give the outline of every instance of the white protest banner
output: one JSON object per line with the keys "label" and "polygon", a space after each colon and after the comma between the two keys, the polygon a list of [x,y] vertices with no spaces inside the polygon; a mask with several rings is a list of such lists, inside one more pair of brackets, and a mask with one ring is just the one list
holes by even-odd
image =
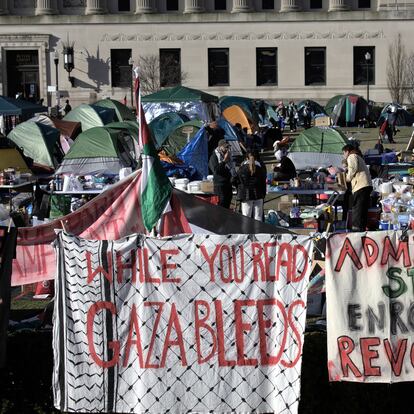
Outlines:
{"label": "white protest banner", "polygon": [[401,237],[401,232],[377,232],[338,234],[329,238],[327,247],[326,280],[328,348],[328,367],[331,381],[388,382],[414,381],[414,255],[413,232],[408,232],[408,238]]}
{"label": "white protest banner", "polygon": [[54,333],[54,390],[55,406],[65,412],[164,413],[211,412],[259,412],[296,413],[299,404],[301,359],[306,311],[305,307],[312,245],[311,238],[291,235],[183,235],[158,239],[137,234],[117,241],[93,241],[60,232],[56,243],[58,256]]}

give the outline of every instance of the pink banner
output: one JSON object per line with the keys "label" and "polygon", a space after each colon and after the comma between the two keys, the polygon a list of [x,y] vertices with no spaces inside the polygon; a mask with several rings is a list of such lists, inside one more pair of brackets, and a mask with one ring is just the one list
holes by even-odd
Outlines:
{"label": "pink banner", "polygon": [[[139,191],[140,187],[139,182],[141,176],[137,173],[133,175],[104,192],[92,200],[75,212],[46,224],[34,227],[20,228],[18,232],[18,238],[16,252],[16,258],[13,262],[12,285],[14,286],[34,283],[55,278],[56,270],[55,252],[51,243],[56,239],[55,229],[60,229],[64,226],[67,232],[89,239],[102,240],[116,240],[134,233],[146,233],[141,218],[141,212]],[[174,234],[188,231],[189,227],[179,205],[178,200],[172,199],[174,207],[165,219],[162,233]]]}

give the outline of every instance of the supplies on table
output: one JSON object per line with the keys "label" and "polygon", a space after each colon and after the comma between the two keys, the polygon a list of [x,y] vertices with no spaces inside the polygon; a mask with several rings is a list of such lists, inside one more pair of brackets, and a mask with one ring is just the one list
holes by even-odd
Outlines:
{"label": "supplies on table", "polygon": [[393,187],[406,191],[401,193],[390,193],[387,197],[382,199],[380,202],[382,206],[382,213],[380,217],[379,228],[382,230],[392,230],[406,228],[409,224],[413,228],[414,220],[414,200],[413,195],[409,189],[398,184]]}
{"label": "supplies on table", "polygon": [[187,191],[187,188],[189,181],[187,178],[179,178],[175,180],[175,188],[182,191]]}
{"label": "supplies on table", "polygon": [[201,191],[201,185],[202,181],[193,181],[189,183],[187,187],[188,188],[188,192],[192,193],[196,193]]}
{"label": "supplies on table", "polygon": [[22,173],[21,174],[20,169],[16,168],[17,169],[11,168],[7,168],[5,169],[0,171],[0,185],[6,185],[21,184],[25,182],[25,181],[29,181],[32,177],[32,173]]}

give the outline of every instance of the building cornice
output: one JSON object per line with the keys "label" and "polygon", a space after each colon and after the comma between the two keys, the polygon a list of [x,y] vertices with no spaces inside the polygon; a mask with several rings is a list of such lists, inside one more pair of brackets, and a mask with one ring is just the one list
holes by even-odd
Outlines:
{"label": "building cornice", "polygon": [[177,24],[222,23],[226,24],[280,22],[334,22],[339,21],[343,22],[374,21],[405,21],[414,20],[414,9],[402,11],[371,11],[315,12],[311,11],[283,13],[278,12],[224,13],[196,13],[192,14],[168,13],[138,14],[114,14],[92,15],[52,15],[32,16],[4,15],[0,16],[0,25],[73,25],[84,24],[88,25],[109,24],[119,25],[134,24]]}

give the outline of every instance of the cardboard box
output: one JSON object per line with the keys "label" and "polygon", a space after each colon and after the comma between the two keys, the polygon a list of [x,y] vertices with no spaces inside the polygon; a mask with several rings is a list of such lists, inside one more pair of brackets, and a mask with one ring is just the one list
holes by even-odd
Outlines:
{"label": "cardboard box", "polygon": [[200,189],[202,192],[209,193],[214,193],[214,188],[213,181],[202,181],[200,185]]}

